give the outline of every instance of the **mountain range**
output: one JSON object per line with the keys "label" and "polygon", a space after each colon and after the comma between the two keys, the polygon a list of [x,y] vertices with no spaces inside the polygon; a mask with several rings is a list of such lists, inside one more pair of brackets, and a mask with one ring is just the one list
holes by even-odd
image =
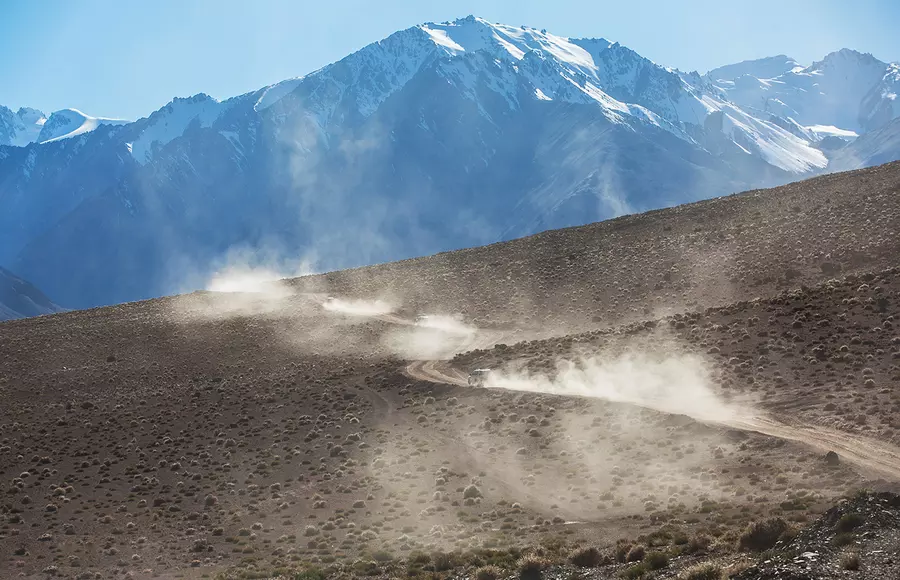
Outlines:
{"label": "mountain range", "polygon": [[465,247],[800,179],[824,172],[857,168],[900,158],[900,65],[843,48],[806,67],[784,55],[725,66],[703,74],[664,67],[613,41],[561,37],[540,29],[494,24],[472,16],[452,22],[423,24],[395,33],[315,72],[221,101],[204,94],[178,99],[135,122],[89,116],[72,108],[47,115],[34,109],[0,110],[0,262],[33,282],[66,307],[84,307],[128,301],[202,287],[210,275],[236,259],[278,267],[301,260],[325,269],[362,265]]}

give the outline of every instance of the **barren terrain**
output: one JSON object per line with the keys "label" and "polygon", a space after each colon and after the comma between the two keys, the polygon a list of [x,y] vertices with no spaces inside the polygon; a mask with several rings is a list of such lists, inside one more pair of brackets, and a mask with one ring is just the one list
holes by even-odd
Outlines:
{"label": "barren terrain", "polygon": [[[272,283],[252,293],[206,292],[0,324],[0,577],[139,578],[384,576],[389,577],[524,577],[532,567],[591,565],[593,577],[675,577],[707,562],[722,574],[753,573],[757,547],[747,529],[752,522],[781,521],[779,545],[844,497],[864,488],[898,492],[900,460],[900,162],[490,246],[386,265]],[[856,550],[875,579],[880,559],[863,555],[862,544],[880,536],[874,519],[829,556],[834,566]],[[492,368],[486,389],[466,385],[470,369]],[[598,556],[575,558],[573,550],[591,548]]]}

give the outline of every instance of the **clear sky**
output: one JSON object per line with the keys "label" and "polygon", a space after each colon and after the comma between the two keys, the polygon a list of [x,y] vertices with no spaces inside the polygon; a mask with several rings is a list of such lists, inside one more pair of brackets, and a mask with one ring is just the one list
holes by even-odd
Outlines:
{"label": "clear sky", "polygon": [[844,46],[871,53],[883,60],[900,61],[900,0],[616,0],[461,0],[437,2],[426,0],[151,0],[0,0],[0,104],[14,108],[32,106],[48,112],[71,106],[93,115],[134,119],[145,116],[176,97],[203,92],[222,99],[315,70],[393,32],[422,22],[450,20],[472,14],[509,25],[529,25],[568,37],[602,37],[619,42],[662,65],[703,72],[726,63],[784,53],[806,64]]}

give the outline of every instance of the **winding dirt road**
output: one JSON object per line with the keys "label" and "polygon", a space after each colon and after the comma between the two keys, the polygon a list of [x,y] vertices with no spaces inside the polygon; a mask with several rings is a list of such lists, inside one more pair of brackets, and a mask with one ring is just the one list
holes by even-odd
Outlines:
{"label": "winding dirt road", "polygon": [[[739,430],[756,432],[773,437],[801,443],[823,452],[835,451],[841,459],[855,465],[867,474],[900,482],[900,449],[887,443],[826,427],[804,424],[787,419],[781,421],[769,416],[751,415],[753,416],[740,416],[719,421],[713,421],[706,418],[692,417],[696,420],[709,424],[715,424]],[[406,374],[415,379],[432,382],[466,386],[466,380],[461,372],[453,368],[445,361],[415,361],[405,368]],[[654,408],[654,410],[665,412],[665,409]]]}
{"label": "winding dirt road", "polygon": [[[798,442],[823,452],[835,451],[841,459],[857,466],[863,473],[900,482],[900,448],[884,442],[822,426],[803,424],[788,418],[780,420],[772,416],[751,415],[730,417],[722,420],[709,420],[709,418],[693,417],[695,420],[709,424],[715,424],[738,430],[755,432],[781,439]],[[464,373],[454,368],[445,360],[417,360],[409,363],[403,371],[411,378],[428,382],[461,386],[467,386],[467,379]],[[475,329],[456,347],[457,351],[485,348],[504,340],[509,333],[494,332]],[[393,313],[376,313],[371,317],[400,326],[416,326],[416,322],[404,318]],[[666,413],[666,409],[653,409]]]}
{"label": "winding dirt road", "polygon": [[462,372],[452,368],[446,361],[432,361],[416,361],[409,364],[405,369],[405,373],[413,379],[436,383],[441,383],[462,386],[468,386],[467,379]]}

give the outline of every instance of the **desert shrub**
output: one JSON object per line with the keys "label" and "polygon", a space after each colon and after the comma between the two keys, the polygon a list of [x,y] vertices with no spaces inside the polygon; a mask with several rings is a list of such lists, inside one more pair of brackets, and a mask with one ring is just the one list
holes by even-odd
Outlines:
{"label": "desert shrub", "polygon": [[626,563],[627,555],[632,547],[629,543],[619,543],[616,547],[614,554],[615,561],[621,563]]}
{"label": "desert shrub", "polygon": [[843,515],[837,522],[835,527],[836,531],[840,533],[852,531],[864,523],[864,518],[859,514],[853,513],[849,513]]}
{"label": "desert shrub", "polygon": [[489,565],[478,568],[475,573],[475,580],[498,580],[502,574],[501,570],[497,567],[492,565]]}
{"label": "desert shrub", "polygon": [[854,571],[859,570],[860,564],[860,560],[858,554],[854,552],[850,552],[843,555],[841,559],[841,565],[842,569]]}
{"label": "desert shrub", "polygon": [[678,578],[682,580],[721,580],[723,573],[722,568],[713,564],[706,563],[693,566],[687,569],[680,574]]}
{"label": "desert shrub", "polygon": [[293,580],[325,580],[326,575],[321,569],[317,568],[310,568],[294,574]]}
{"label": "desert shrub", "polygon": [[625,558],[626,562],[637,562],[643,560],[646,552],[644,546],[640,545],[636,545],[629,550]]}
{"label": "desert shrub", "polygon": [[667,567],[669,563],[668,557],[664,552],[654,551],[646,555],[643,562],[652,570],[659,570]]}
{"label": "desert shrub", "polygon": [[319,531],[317,527],[312,525],[307,525],[305,529],[304,530],[304,535],[308,537],[313,536],[319,535]]}
{"label": "desert shrub", "polygon": [[783,534],[788,528],[787,524],[782,518],[772,518],[764,521],[752,523],[744,533],[740,536],[739,543],[740,550],[761,552],[773,548]]}
{"label": "desert shrub", "polygon": [[352,565],[353,572],[358,575],[369,576],[374,576],[380,574],[380,571],[377,565],[374,561],[361,560],[357,560]]}
{"label": "desert shrub", "polygon": [[634,580],[643,577],[649,570],[645,563],[638,563],[623,569],[618,574],[619,576],[627,580]]}
{"label": "desert shrub", "polygon": [[463,496],[465,499],[481,497],[482,494],[478,487],[474,485],[468,485],[464,490]]}
{"label": "desert shrub", "polygon": [[835,546],[840,547],[844,547],[850,545],[854,543],[856,539],[854,533],[850,532],[843,532],[838,534],[833,538],[832,543]]}
{"label": "desert shrub", "polygon": [[547,566],[547,562],[539,556],[533,554],[524,556],[518,560],[517,565],[518,573],[520,580],[541,580],[543,571]]}
{"label": "desert shrub", "polygon": [[453,554],[437,551],[431,554],[431,561],[434,567],[434,570],[439,572],[449,570],[455,567],[455,559]]}
{"label": "desert shrub", "polygon": [[378,550],[372,554],[372,559],[377,562],[387,562],[391,561],[395,558],[392,553],[385,550]]}
{"label": "desert shrub", "polygon": [[687,553],[694,553],[707,550],[711,542],[710,538],[704,535],[698,534],[690,539],[686,546],[684,546],[683,551]]}
{"label": "desert shrub", "polygon": [[603,559],[601,552],[595,547],[587,547],[578,549],[572,552],[569,557],[569,561],[576,566],[584,568],[591,568],[599,566]]}

